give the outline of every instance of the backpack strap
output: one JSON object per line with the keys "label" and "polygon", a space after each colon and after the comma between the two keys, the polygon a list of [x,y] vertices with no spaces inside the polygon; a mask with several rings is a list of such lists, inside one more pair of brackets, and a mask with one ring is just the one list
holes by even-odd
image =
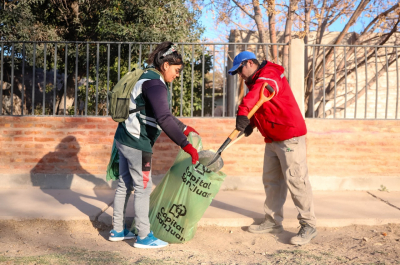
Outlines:
{"label": "backpack strap", "polygon": [[134,109],[129,111],[129,114],[131,114],[145,109],[145,106],[142,106],[138,107]]}

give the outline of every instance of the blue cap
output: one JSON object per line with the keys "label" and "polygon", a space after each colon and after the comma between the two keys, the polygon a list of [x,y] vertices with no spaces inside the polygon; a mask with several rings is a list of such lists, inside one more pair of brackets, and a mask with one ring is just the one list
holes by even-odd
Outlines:
{"label": "blue cap", "polygon": [[227,72],[231,75],[235,75],[236,73],[235,71],[239,68],[240,64],[244,61],[252,59],[257,59],[254,53],[248,51],[244,51],[240,53],[234,58],[233,65],[233,67]]}

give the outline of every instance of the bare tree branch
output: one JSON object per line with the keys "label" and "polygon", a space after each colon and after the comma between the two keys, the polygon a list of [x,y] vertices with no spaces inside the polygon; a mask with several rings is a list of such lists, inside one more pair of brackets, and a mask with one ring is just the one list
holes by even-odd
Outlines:
{"label": "bare tree branch", "polygon": [[238,1],[234,0],[232,0],[240,9],[252,19],[254,20],[255,19],[254,15],[251,15]]}
{"label": "bare tree branch", "polygon": [[400,8],[400,4],[398,3],[396,3],[396,4],[392,6],[392,7],[387,10],[383,12],[379,15],[374,18],[368,25],[361,34],[361,35],[365,34],[372,25],[378,21],[381,16],[385,16],[391,12],[397,9],[398,8]]}

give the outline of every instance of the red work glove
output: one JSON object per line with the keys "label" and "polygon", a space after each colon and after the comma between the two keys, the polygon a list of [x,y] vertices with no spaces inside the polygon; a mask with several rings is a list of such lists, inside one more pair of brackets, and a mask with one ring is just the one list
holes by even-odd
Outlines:
{"label": "red work glove", "polygon": [[199,161],[199,158],[197,150],[190,144],[190,143],[186,145],[183,149],[186,153],[190,154],[192,158],[192,164],[196,164],[197,161]]}
{"label": "red work glove", "polygon": [[200,135],[195,129],[190,126],[187,126],[183,133],[186,135],[184,136],[188,136],[190,132],[193,132],[199,135]]}

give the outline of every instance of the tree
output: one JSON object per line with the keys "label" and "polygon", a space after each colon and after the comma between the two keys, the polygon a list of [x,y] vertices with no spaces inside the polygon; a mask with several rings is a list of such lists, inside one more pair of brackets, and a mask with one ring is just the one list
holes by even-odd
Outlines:
{"label": "tree", "polygon": [[[197,9],[181,0],[162,1],[152,0],[33,0],[26,1],[5,0],[0,9],[0,40],[4,42],[3,50],[5,57],[4,62],[5,76],[10,82],[11,68],[11,54],[15,54],[15,63],[14,68],[16,77],[22,72],[23,49],[26,69],[33,66],[33,43],[23,44],[19,41],[75,41],[79,42],[92,41],[135,42],[161,42],[167,40],[177,42],[197,42],[203,29],[197,20],[199,14]],[[125,72],[139,62],[139,53],[141,53],[141,67],[153,47],[149,45],[103,44],[99,45],[82,43],[70,44],[58,44],[46,43],[46,70],[53,70],[57,55],[56,70],[63,74],[66,64],[68,79],[67,97],[74,99],[76,82],[81,84],[78,94],[88,96],[96,85],[102,89],[111,88]],[[36,67],[44,67],[44,43],[36,43]],[[57,94],[57,106],[63,101],[64,92],[62,88]],[[54,91],[50,89],[47,93],[37,89],[37,93],[45,93],[44,97],[51,97]],[[78,54],[77,80],[75,73],[76,69],[75,60]],[[48,103],[49,113],[53,113],[52,102]],[[15,83],[22,83],[20,79],[16,78]],[[34,108],[35,102],[28,103]],[[109,80],[106,76],[110,68]],[[97,73],[97,62],[99,66],[99,73]],[[10,42],[14,42],[13,50]],[[132,60],[130,66],[128,57]],[[98,53],[100,58],[96,61]],[[79,103],[75,101],[75,106]]]}
{"label": "tree", "polygon": [[[400,14],[400,6],[398,1],[389,1],[379,0],[375,1],[365,0],[352,1],[348,0],[288,0],[277,2],[273,0],[265,0],[261,6],[257,1],[249,0],[213,0],[209,6],[217,14],[216,23],[224,23],[230,28],[234,27],[245,30],[250,30],[256,28],[259,35],[259,42],[265,42],[265,31],[268,30],[271,42],[278,42],[289,43],[292,37],[304,39],[305,44],[322,44],[324,36],[332,25],[341,21],[344,22],[344,26],[338,35],[333,40],[332,44],[348,44],[361,45],[368,44],[372,45],[399,44],[395,34],[398,30]],[[363,61],[364,55],[360,49],[346,48],[346,56],[337,57],[338,62],[333,62],[334,47],[315,47],[315,54],[310,54],[310,49],[306,49],[305,93],[306,113],[307,118],[314,116],[320,117],[332,113],[332,107],[325,109],[327,103],[335,99],[335,87],[344,83],[347,74],[353,73],[358,69],[385,57],[382,47],[367,49],[367,62]],[[288,66],[288,46],[284,46],[281,52],[280,62],[286,69]],[[321,87],[321,91],[325,96],[325,100],[321,97],[316,98],[313,92],[313,86]],[[391,50],[388,54],[388,67],[395,62],[395,50]],[[343,104],[347,106],[358,97],[362,96],[365,88],[361,88],[352,99]],[[277,46],[271,46],[272,61],[276,62],[277,52],[273,49]],[[377,74],[383,74],[386,64],[381,62]],[[276,31],[283,31],[283,39],[276,40]],[[352,34],[352,39],[348,41],[349,31],[353,28],[356,32]],[[325,86],[323,80],[324,76],[330,79]],[[366,81],[365,85],[371,84],[375,77]],[[329,73],[324,73],[324,69],[330,69]],[[267,13],[268,23],[263,15]],[[378,55],[375,60],[375,51]],[[310,57],[316,58],[314,62]],[[333,71],[337,73],[334,77]],[[346,71],[343,70],[346,65]]]}

